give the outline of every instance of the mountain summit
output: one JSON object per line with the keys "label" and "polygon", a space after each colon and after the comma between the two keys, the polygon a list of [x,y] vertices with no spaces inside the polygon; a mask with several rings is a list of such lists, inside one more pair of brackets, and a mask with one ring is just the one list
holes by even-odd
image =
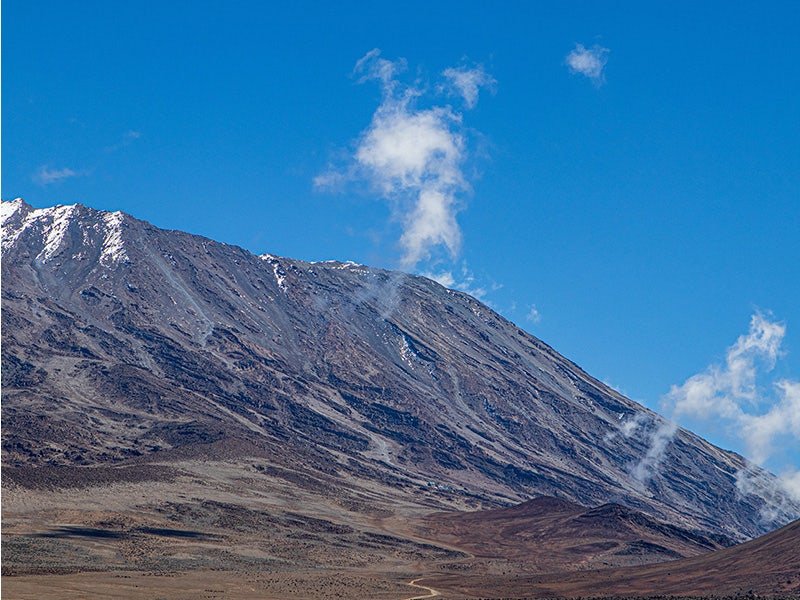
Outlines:
{"label": "mountain summit", "polygon": [[678,525],[742,540],[768,531],[800,514],[800,506],[777,494],[773,476],[683,430],[675,430],[660,417],[599,382],[553,350],[473,298],[422,277],[339,262],[309,263],[270,255],[256,256],[242,249],[186,233],[162,230],[125,214],[99,211],[80,205],[35,209],[18,200],[2,204],[2,327],[3,461],[12,471],[34,473],[59,467],[82,476],[116,465],[165,466],[198,456],[259,460],[254,476],[299,477],[298,486],[316,486],[321,494],[346,489],[352,503],[369,503],[370,494],[427,502],[441,508],[508,505],[546,494],[588,506],[614,502]]}

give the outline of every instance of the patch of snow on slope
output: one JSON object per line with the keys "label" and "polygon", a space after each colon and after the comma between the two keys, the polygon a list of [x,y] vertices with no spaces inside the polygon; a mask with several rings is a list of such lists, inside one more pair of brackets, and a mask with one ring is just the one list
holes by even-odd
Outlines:
{"label": "patch of snow on slope", "polygon": [[341,264],[340,269],[347,269],[357,273],[365,273],[369,269],[365,265],[361,264],[351,261],[347,261]]}
{"label": "patch of snow on slope", "polygon": [[285,283],[286,278],[286,274],[275,256],[270,254],[264,254],[259,257],[272,265],[275,278],[279,288],[286,293],[287,287]]}
{"label": "patch of snow on slope", "polygon": [[415,353],[409,344],[407,337],[402,334],[400,342],[400,353],[401,357],[409,366],[413,366],[412,359],[415,355]]}
{"label": "patch of snow on slope", "polygon": [[13,201],[3,201],[0,205],[0,224],[5,225],[7,220],[17,212],[22,206],[22,198],[18,198]]}
{"label": "patch of snow on slope", "polygon": [[323,261],[311,261],[311,264],[322,264],[330,267],[336,269],[363,268],[365,267],[365,265],[349,261],[342,262],[337,260],[327,260]]}
{"label": "patch of snow on slope", "polygon": [[32,219],[36,220],[41,219],[46,221],[48,216],[52,219],[49,225],[46,229],[46,237],[43,249],[36,258],[46,262],[51,259],[62,250],[65,242],[71,221],[72,216],[76,208],[75,204],[68,206],[58,206],[54,208],[37,210],[32,212],[26,220],[26,224]]}
{"label": "patch of snow on slope", "polygon": [[22,232],[23,227],[19,227],[15,229],[12,219],[21,209],[23,205],[20,198],[12,202],[3,201],[0,205],[2,206],[2,212],[0,212],[0,217],[2,224],[2,250],[4,251],[13,246],[16,240]]}
{"label": "patch of snow on slope", "polygon": [[106,233],[100,258],[101,263],[106,264],[117,264],[121,262],[127,262],[129,259],[123,244],[122,227],[124,217],[122,212],[116,210],[116,212],[104,214],[103,218],[105,223]]}

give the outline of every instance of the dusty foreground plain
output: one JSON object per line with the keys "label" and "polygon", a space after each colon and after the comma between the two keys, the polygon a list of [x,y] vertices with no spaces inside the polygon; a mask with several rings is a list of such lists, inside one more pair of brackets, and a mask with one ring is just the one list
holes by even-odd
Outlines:
{"label": "dusty foreground plain", "polygon": [[[660,544],[625,545],[623,538],[601,544],[587,528],[578,542],[551,535],[548,540],[527,539],[511,530],[517,515],[529,531],[534,523],[554,523],[579,509],[571,504],[544,499],[524,509],[488,511],[484,518],[454,514],[454,509],[475,510],[440,490],[419,489],[418,497],[402,501],[390,487],[357,483],[323,489],[325,482],[298,475],[292,480],[260,471],[254,462],[205,460],[113,470],[53,471],[4,469],[2,504],[2,598],[37,599],[105,598],[146,599],[292,599],[363,598],[403,600],[414,598],[497,598],[683,596],[747,596],[800,597],[800,526],[796,525],[741,546],[708,552],[665,537]],[[650,564],[672,556],[670,545],[693,557]],[[506,528],[502,538],[492,534],[492,526],[478,526],[479,520]]]}

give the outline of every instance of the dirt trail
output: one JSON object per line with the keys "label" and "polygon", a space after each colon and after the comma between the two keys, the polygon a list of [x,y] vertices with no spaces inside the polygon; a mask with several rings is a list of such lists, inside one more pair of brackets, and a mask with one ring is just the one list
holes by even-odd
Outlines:
{"label": "dirt trail", "polygon": [[442,595],[438,591],[433,588],[415,583],[420,580],[419,578],[409,582],[407,585],[424,590],[428,590],[428,594],[413,596],[404,600],[422,600],[430,598],[434,598]]}

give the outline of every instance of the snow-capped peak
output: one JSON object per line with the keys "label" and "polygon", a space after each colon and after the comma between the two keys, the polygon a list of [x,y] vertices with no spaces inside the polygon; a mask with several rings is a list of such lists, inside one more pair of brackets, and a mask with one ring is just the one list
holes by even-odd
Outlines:
{"label": "snow-capped peak", "polygon": [[[29,210],[23,213],[23,208],[28,207],[20,198],[11,202],[2,202],[2,246],[3,250],[13,246],[22,234],[30,228],[35,228],[41,232],[43,246],[36,258],[45,262],[51,258],[59,252],[66,235],[72,215],[77,205],[64,206],[60,205],[50,208]],[[14,218],[17,214],[20,218]]]}
{"label": "snow-capped peak", "polygon": [[[3,201],[0,210],[0,219],[2,223],[2,247],[4,252],[16,244],[23,234],[30,235],[37,245],[41,244],[36,255],[37,259],[45,263],[73,247],[72,239],[76,236],[76,253],[71,258],[80,260],[87,259],[86,249],[91,247],[100,248],[99,260],[103,265],[108,266],[129,260],[123,241],[123,224],[125,216],[122,212],[105,212],[88,209],[78,204],[58,206],[34,210],[19,198],[13,201]],[[98,234],[103,236],[100,240]]]}
{"label": "snow-capped peak", "polygon": [[24,205],[22,198],[18,198],[12,201],[3,201],[0,204],[0,224],[5,225],[6,221],[19,211]]}

